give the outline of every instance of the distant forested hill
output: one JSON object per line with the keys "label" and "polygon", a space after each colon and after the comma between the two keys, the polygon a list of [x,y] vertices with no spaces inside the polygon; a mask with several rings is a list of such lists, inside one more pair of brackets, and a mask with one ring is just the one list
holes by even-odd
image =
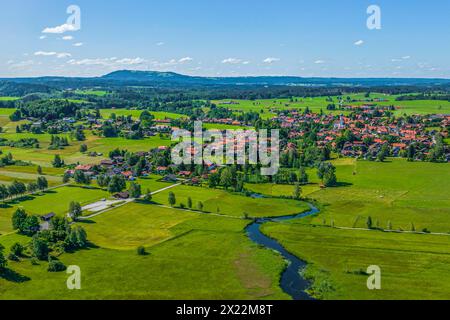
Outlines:
{"label": "distant forested hill", "polygon": [[[51,93],[55,90],[65,90],[91,87],[118,88],[135,86],[168,89],[179,88],[194,90],[235,90],[239,91],[261,89],[273,87],[304,88],[304,92],[311,88],[348,88],[407,87],[436,88],[444,88],[447,92],[450,87],[450,79],[390,78],[308,78],[284,76],[238,77],[206,77],[190,76],[169,72],[121,70],[103,76],[83,78],[77,77],[48,77],[26,78],[0,78],[0,95],[7,96],[22,96],[33,93]],[[290,90],[301,92],[302,89]]]}

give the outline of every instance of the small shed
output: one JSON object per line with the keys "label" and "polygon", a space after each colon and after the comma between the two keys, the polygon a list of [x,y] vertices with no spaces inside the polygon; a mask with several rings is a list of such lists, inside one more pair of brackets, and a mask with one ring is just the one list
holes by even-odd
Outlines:
{"label": "small shed", "polygon": [[52,218],[56,216],[56,214],[52,212],[50,213],[49,213],[45,215],[41,216],[41,220],[47,222],[51,220]]}
{"label": "small shed", "polygon": [[126,200],[124,199],[129,199],[130,196],[128,192],[124,191],[126,192],[121,192],[114,195],[115,198],[117,199],[121,199]]}

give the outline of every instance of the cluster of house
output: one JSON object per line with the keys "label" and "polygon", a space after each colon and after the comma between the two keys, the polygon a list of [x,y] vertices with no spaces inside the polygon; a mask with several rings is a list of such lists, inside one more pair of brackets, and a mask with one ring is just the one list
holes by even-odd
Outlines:
{"label": "cluster of house", "polygon": [[222,119],[212,118],[206,118],[202,120],[205,123],[222,124],[238,126],[244,126],[245,124],[246,123],[229,118]]}
{"label": "cluster of house", "polygon": [[[447,129],[450,122],[450,115],[443,114],[426,116],[420,115],[411,116],[414,121],[408,122],[403,119],[393,119],[379,115],[375,115],[376,109],[368,107],[359,107],[362,112],[346,116],[342,115],[338,116],[334,115],[305,114],[295,111],[276,116],[274,120],[280,123],[281,127],[290,129],[289,138],[295,138],[302,137],[305,133],[300,128],[303,123],[316,123],[320,129],[317,133],[319,147],[330,145],[336,149],[338,137],[342,137],[344,132],[350,132],[355,139],[345,142],[344,146],[339,146],[342,155],[352,157],[360,157],[366,155],[376,155],[384,145],[388,144],[393,156],[398,156],[401,151],[406,150],[412,142],[421,147],[416,153],[426,155],[429,150],[435,143],[435,136],[438,132],[435,128],[442,127],[439,133],[445,138],[449,136]],[[447,150],[446,159],[450,162],[450,151]]]}

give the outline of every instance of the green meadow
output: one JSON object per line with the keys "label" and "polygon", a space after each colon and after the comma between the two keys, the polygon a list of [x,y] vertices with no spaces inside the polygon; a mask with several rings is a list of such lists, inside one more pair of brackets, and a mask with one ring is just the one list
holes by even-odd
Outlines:
{"label": "green meadow", "polygon": [[[172,144],[171,140],[162,138],[158,136],[151,137],[139,140],[129,140],[121,137],[115,138],[105,138],[93,135],[88,131],[86,131],[86,141],[78,141],[71,139],[70,135],[59,134],[60,137],[64,136],[68,138],[70,145],[60,150],[49,150],[48,147],[50,144],[51,134],[13,133],[7,132],[0,135],[0,137],[14,141],[24,138],[37,138],[40,144],[40,149],[26,148],[0,147],[3,153],[11,153],[15,159],[29,162],[46,167],[50,167],[55,155],[59,154],[67,164],[76,163],[87,164],[98,163],[102,160],[107,158],[109,151],[118,148],[127,150],[131,152],[143,151],[147,151],[160,146],[167,146]],[[88,145],[88,153],[96,152],[104,155],[96,157],[91,157],[78,151],[82,143]]]}
{"label": "green meadow", "polygon": [[[28,259],[18,262],[11,262],[10,267],[16,274],[15,280],[0,279],[0,298],[5,299],[173,299],[182,297],[186,299],[289,299],[278,286],[278,278],[285,264],[280,256],[271,251],[260,248],[250,242],[243,231],[248,222],[238,219],[205,215],[141,204],[130,204],[128,208],[123,207],[94,218],[90,221],[83,223],[93,244],[91,248],[74,253],[61,255],[60,260],[67,265],[78,265],[82,271],[82,290],[68,290],[66,286],[67,275],[63,273],[50,273],[46,272],[47,262],[33,267]],[[30,239],[14,234],[0,237],[0,242],[7,247],[16,241],[26,243]],[[147,256],[137,256],[135,248],[138,244],[146,246]]]}
{"label": "green meadow", "polygon": [[241,126],[225,124],[211,123],[203,123],[203,128],[207,130],[213,130],[211,129],[222,130],[254,130],[254,128],[253,127]]}
{"label": "green meadow", "polygon": [[[307,274],[317,280],[311,291],[323,299],[363,300],[368,299],[392,300],[405,299],[417,300],[428,299],[448,299],[450,291],[450,275],[447,270],[450,262],[450,236],[384,233],[376,231],[339,230],[321,226],[304,225],[300,223],[293,223],[279,224],[271,223],[263,227],[263,232],[276,239],[289,251],[309,263]],[[378,265],[381,270],[381,290],[368,290],[366,283],[369,276],[364,273],[370,265]]]}
{"label": "green meadow", "polygon": [[[33,266],[28,257],[19,262],[9,262],[9,266],[15,273],[13,278],[0,278],[0,299],[281,299],[290,299],[279,287],[279,279],[286,262],[276,253],[253,244],[243,230],[251,222],[242,217],[272,217],[296,214],[309,210],[306,202],[280,198],[293,195],[294,185],[245,184],[247,190],[265,196],[261,198],[247,197],[224,190],[181,185],[154,195],[151,204],[140,202],[130,203],[78,223],[86,229],[91,247],[74,253],[66,253],[59,257],[64,264],[81,266],[82,273],[82,290],[66,290],[66,273],[47,273],[47,261]],[[447,271],[450,260],[450,171],[447,164],[414,162],[398,159],[387,159],[384,163],[341,158],[332,160],[337,169],[338,187],[322,189],[314,169],[308,169],[310,183],[302,187],[302,196],[320,209],[319,215],[280,223],[269,223],[262,228],[265,233],[278,241],[292,253],[308,262],[307,275],[315,280],[310,292],[320,299],[447,299],[450,293],[450,279]],[[98,137],[86,130],[86,141],[81,142],[68,139],[71,145],[61,150],[48,150],[51,134],[14,133],[17,122],[10,122],[9,117],[14,109],[0,109],[1,137],[14,141],[23,138],[37,138],[41,144],[39,149],[0,147],[3,154],[11,152],[15,159],[30,162],[30,166],[11,166],[0,168],[0,184],[10,184],[14,179],[27,183],[37,179],[37,165],[41,166],[50,186],[60,186],[64,169],[52,168],[51,162],[57,153],[68,164],[93,164],[107,158],[109,151],[118,148],[136,152],[171,145],[171,140],[157,136],[140,140]],[[10,220],[13,213],[19,206],[32,214],[41,215],[53,212],[61,216],[66,214],[71,200],[85,205],[110,197],[109,193],[95,186],[95,181],[91,188],[69,185],[0,204],[0,243],[8,249],[15,242],[28,243],[30,238],[13,233]],[[232,100],[239,103],[230,105],[214,101],[217,105],[233,109],[236,113],[251,111],[262,112],[260,116],[266,119],[275,115],[272,111],[296,108],[327,112],[328,97],[298,98],[295,103],[286,99],[246,101]],[[395,97],[372,93],[371,97],[387,99],[377,105],[397,105],[396,114],[433,113],[450,113],[450,103],[445,101],[395,101]],[[367,291],[365,271],[369,265],[380,265],[382,272],[382,291]],[[154,192],[172,184],[161,181],[161,176],[151,175],[137,180],[144,192],[148,189]],[[111,115],[139,117],[143,110],[105,109],[100,112],[105,119]],[[186,116],[165,112],[152,112],[157,119],[178,119]],[[243,129],[238,126],[205,123],[205,129]],[[88,151],[103,154],[94,158],[79,152],[80,144],[88,145]],[[76,93],[88,95],[107,95],[105,91],[87,90]],[[176,195],[176,205],[171,209],[168,199],[170,191]],[[193,210],[181,210],[181,205],[187,206],[189,196],[193,201]],[[137,246],[144,246],[148,254],[140,257],[136,252]],[[366,230],[369,216],[373,227],[394,231]],[[440,233],[444,235],[410,233],[412,230]],[[349,95],[353,99],[365,99],[363,94]],[[203,203],[203,212],[197,211],[199,202]],[[361,105],[366,103],[361,101],[349,104]]]}
{"label": "green meadow", "polygon": [[385,163],[362,161],[358,161],[351,159],[340,159],[335,162],[337,169],[337,175],[340,187],[321,190],[316,191],[308,196],[318,202],[322,212],[320,216],[312,219],[313,223],[322,224],[324,218],[328,223],[332,220],[335,226],[361,228],[366,227],[366,219],[370,216],[375,224],[382,228],[387,228],[390,221],[393,230],[399,230],[410,231],[412,223],[417,231],[425,229],[432,232],[450,233],[450,222],[448,218],[450,214],[450,171],[447,164],[416,162],[409,162],[405,160],[393,159]]}
{"label": "green meadow", "polygon": [[[144,110],[139,110],[117,109],[101,109],[100,112],[101,116],[105,119],[109,119],[112,114],[115,114],[117,116],[131,116],[135,119],[139,118],[143,111]],[[179,114],[167,112],[153,112],[152,110],[151,114],[155,116],[155,119],[159,120],[170,119],[177,119],[186,118],[187,116]]]}
{"label": "green meadow", "polygon": [[[448,218],[450,214],[450,171],[447,164],[440,164],[391,160],[385,163],[360,161],[349,159],[339,159],[334,161],[340,186],[335,188],[320,189],[307,195],[310,199],[314,200],[321,212],[316,216],[279,224],[271,223],[263,227],[263,231],[269,236],[278,240],[291,252],[309,263],[307,274],[316,280],[312,290],[318,297],[326,299],[441,299],[448,298],[450,287],[446,271],[449,261],[450,222]],[[369,291],[366,286],[367,275],[364,273],[369,265],[379,265],[382,270],[382,291]],[[366,230],[369,215],[372,220],[372,226],[391,231]],[[441,235],[410,233],[414,229],[419,232],[424,229]]]}
{"label": "green meadow", "polygon": [[[271,116],[270,110],[280,110],[299,109],[304,110],[308,107],[312,112],[320,112],[321,109],[326,113],[331,113],[335,114],[348,113],[348,111],[334,110],[336,111],[329,111],[326,109],[328,105],[333,103],[338,107],[338,97],[333,96],[329,102],[328,97],[300,98],[300,97],[294,98],[293,102],[288,99],[259,99],[254,101],[230,99],[211,101],[219,106],[229,108],[238,112],[247,112],[251,111],[260,113],[263,111],[261,115],[264,119]],[[372,93],[370,97],[372,99],[378,98],[386,100],[378,102],[366,102],[363,94],[344,94],[344,104],[359,106],[367,104],[375,104],[379,106],[389,106],[394,105],[398,109],[394,112],[396,115],[411,114],[430,114],[439,113],[446,114],[450,113],[450,101],[426,100],[404,101],[396,101],[397,95],[388,95],[376,93]],[[347,96],[353,99],[362,101],[350,102],[346,102]],[[232,101],[238,104],[223,104]]]}
{"label": "green meadow", "polygon": [[108,93],[107,91],[101,90],[76,90],[75,92],[76,94],[85,95],[92,95],[102,97],[102,96],[106,96]]}
{"label": "green meadow", "polygon": [[0,206],[0,234],[8,233],[12,231],[11,220],[12,215],[18,207],[25,209],[28,213],[41,216],[51,212],[53,212],[63,217],[68,211],[70,202],[74,201],[78,202],[82,205],[90,204],[103,198],[109,198],[110,194],[107,192],[94,186],[90,187],[85,187],[70,185],[68,186],[60,187],[40,193],[32,195],[28,195],[12,201],[8,201]]}
{"label": "green meadow", "polygon": [[307,211],[309,207],[304,202],[288,199],[266,198],[254,198],[237,195],[232,194],[223,190],[211,189],[187,186],[182,185],[173,189],[162,192],[154,196],[153,199],[157,203],[169,206],[168,197],[170,191],[175,194],[177,202],[176,206],[183,204],[187,207],[188,197],[192,199],[193,205],[193,209],[197,209],[198,202],[202,202],[204,206],[203,211],[216,214],[220,214],[230,216],[243,217],[245,212],[251,217],[269,217],[296,214]]}

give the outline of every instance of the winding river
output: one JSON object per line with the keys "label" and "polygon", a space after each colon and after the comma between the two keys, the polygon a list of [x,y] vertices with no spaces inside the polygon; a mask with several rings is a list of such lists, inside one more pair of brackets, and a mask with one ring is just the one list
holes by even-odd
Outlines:
{"label": "winding river", "polygon": [[247,234],[251,240],[257,244],[276,251],[280,253],[289,263],[286,269],[283,273],[280,280],[280,286],[284,292],[290,295],[295,300],[315,300],[310,296],[305,291],[310,285],[309,281],[305,279],[300,275],[299,270],[306,267],[306,263],[290,253],[277,241],[263,234],[260,229],[263,224],[269,222],[280,222],[294,219],[298,219],[319,213],[319,210],[309,203],[311,210],[301,214],[277,217],[278,218],[264,218],[258,219],[247,227],[246,230]]}

